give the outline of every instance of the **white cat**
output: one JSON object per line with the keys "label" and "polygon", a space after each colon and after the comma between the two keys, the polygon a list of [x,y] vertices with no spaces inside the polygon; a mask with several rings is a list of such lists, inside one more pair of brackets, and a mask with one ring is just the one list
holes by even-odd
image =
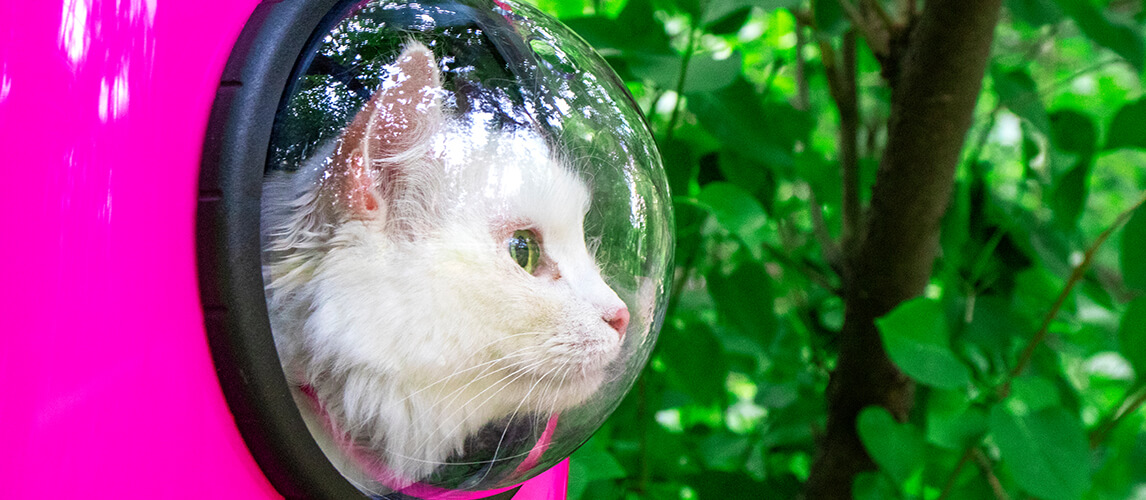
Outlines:
{"label": "white cat", "polygon": [[368,491],[400,487],[422,479],[451,457],[460,457],[466,438],[490,423],[526,414],[554,416],[585,401],[606,380],[606,366],[617,357],[630,318],[626,305],[604,281],[584,239],[583,221],[590,204],[589,188],[556,157],[541,136],[532,130],[492,129],[480,120],[447,115],[436,59],[426,46],[412,41],[390,67],[390,77],[340,136],[295,174],[274,174],[264,187],[264,269],[272,326],[283,367],[313,432],[332,434],[333,440],[318,439],[339,470]]}

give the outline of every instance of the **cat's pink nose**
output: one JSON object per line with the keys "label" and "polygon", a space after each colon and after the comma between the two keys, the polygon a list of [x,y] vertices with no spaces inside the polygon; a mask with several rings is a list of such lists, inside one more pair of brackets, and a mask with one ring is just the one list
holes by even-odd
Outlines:
{"label": "cat's pink nose", "polygon": [[610,315],[606,315],[603,319],[616,331],[617,331],[619,336],[623,337],[630,319],[630,314],[626,307],[622,306]]}

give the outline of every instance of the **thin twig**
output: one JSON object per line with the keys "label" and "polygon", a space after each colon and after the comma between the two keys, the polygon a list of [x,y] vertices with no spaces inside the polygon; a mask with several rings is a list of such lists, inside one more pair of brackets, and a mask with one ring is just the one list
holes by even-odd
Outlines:
{"label": "thin twig", "polygon": [[[1115,407],[1110,414],[1100,420],[1098,424],[1090,435],[1090,444],[1091,448],[1095,448],[1104,441],[1113,430],[1128,416],[1134,413],[1144,404],[1146,404],[1146,386],[1139,386],[1137,390],[1133,389],[1128,391],[1122,403]],[[1126,402],[1130,397],[1137,393],[1137,395],[1132,401]]]}
{"label": "thin twig", "polygon": [[1106,66],[1119,63],[1124,63],[1129,64],[1125,59],[1119,58],[1115,58],[1095,63],[1087,67],[1082,68],[1067,76],[1049,84],[1045,87],[1039,90],[1039,95],[1045,95],[1050,92],[1069,84],[1074,80],[1091,72],[1099,70]]}
{"label": "thin twig", "polygon": [[638,483],[636,489],[638,493],[643,493],[647,492],[649,483],[651,479],[651,461],[649,455],[648,437],[650,422],[648,416],[647,389],[647,377],[641,376],[638,380],[638,394],[637,421],[642,429],[639,439],[640,469],[638,477]]}
{"label": "thin twig", "polygon": [[903,0],[905,17],[909,22],[918,16],[917,0]]}
{"label": "thin twig", "polygon": [[836,296],[842,296],[842,292],[838,286],[832,284],[829,277],[810,266],[797,261],[788,256],[783,250],[764,243],[763,248],[771,254],[774,259],[778,261],[786,267],[796,270],[805,277]]}
{"label": "thin twig", "polygon": [[997,500],[1010,500],[1009,496],[994,472],[990,461],[978,447],[972,447],[973,455],[978,466],[985,476],[987,481],[991,488],[994,495]]}
{"label": "thin twig", "polygon": [[824,66],[825,74],[830,90],[839,86],[836,64],[836,57],[835,50],[827,40],[820,38],[818,42],[821,58],[821,62]]}
{"label": "thin twig", "polygon": [[998,393],[1001,399],[1009,395],[1012,383],[1028,366],[1033,356],[1035,348],[1044,341],[1048,334],[1050,326],[1073,289],[1083,276],[1101,245],[1119,228],[1128,220],[1135,210],[1146,202],[1146,197],[1143,197],[1127,209],[1120,213],[1112,223],[1098,236],[1085,253],[1082,262],[1075,266],[1066,284],[1056,299],[1052,307],[1045,317],[1040,328],[1036,334],[1028,343],[1022,352],[1016,365],[999,389]]}
{"label": "thin twig", "polygon": [[871,10],[875,12],[882,22],[884,28],[889,35],[893,33],[898,29],[897,24],[890,15],[883,7],[878,0],[866,0],[866,3]]}
{"label": "thin twig", "polygon": [[813,226],[813,233],[821,249],[822,255],[829,265],[838,272],[842,270],[843,262],[839,245],[833,240],[829,232],[823,215],[823,211],[814,190],[809,189],[809,204],[811,208],[811,215]]}
{"label": "thin twig", "polygon": [[869,45],[874,52],[881,55],[886,55],[888,51],[888,32],[879,32],[867,21],[860,10],[848,0],[839,0],[839,3],[855,28],[862,32]]}
{"label": "thin twig", "polygon": [[954,469],[951,473],[946,483],[938,500],[946,500],[949,496],[954,487],[958,476],[967,463],[971,460],[976,449],[976,446],[969,446],[964,452],[957,463]]}
{"label": "thin twig", "polygon": [[981,129],[979,134],[969,155],[965,164],[973,168],[979,161],[991,132],[996,124],[998,115],[1001,111],[1003,107],[1002,103],[998,102],[988,115],[987,124]]}
{"label": "thin twig", "polygon": [[810,105],[810,92],[807,77],[806,61],[804,57],[804,48],[807,44],[807,36],[805,33],[805,24],[797,18],[796,33],[796,67],[797,97],[794,106],[797,110],[807,111]]}
{"label": "thin twig", "polygon": [[683,92],[685,87],[687,72],[693,53],[696,49],[697,34],[699,30],[690,26],[689,36],[687,44],[687,49],[682,58],[680,74],[675,91],[676,95],[676,99],[666,133],[666,138],[671,141],[680,116],[681,108],[682,110]]}

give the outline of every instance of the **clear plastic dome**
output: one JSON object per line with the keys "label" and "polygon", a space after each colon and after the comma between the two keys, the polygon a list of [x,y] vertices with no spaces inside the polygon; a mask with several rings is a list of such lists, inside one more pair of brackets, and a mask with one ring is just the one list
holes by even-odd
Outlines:
{"label": "clear plastic dome", "polygon": [[488,490],[524,481],[567,457],[599,427],[633,384],[654,343],[664,309],[672,255],[672,214],[666,180],[649,130],[619,79],[591,48],[567,28],[529,6],[505,0],[354,2],[328,14],[297,65],[275,121],[263,194],[264,277],[275,343],[294,397],[316,441],[344,476],[368,494],[402,491],[417,497],[445,490]]}

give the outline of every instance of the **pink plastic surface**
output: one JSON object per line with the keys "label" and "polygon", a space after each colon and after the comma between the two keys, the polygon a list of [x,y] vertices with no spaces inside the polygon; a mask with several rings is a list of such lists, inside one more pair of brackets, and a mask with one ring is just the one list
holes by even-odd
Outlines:
{"label": "pink plastic surface", "polygon": [[[215,376],[202,324],[196,279],[194,225],[196,187],[204,130],[220,74],[235,40],[257,2],[253,0],[0,0],[0,237],[0,379],[4,388],[0,403],[0,499],[83,498],[159,498],[262,499],[279,497],[252,459],[234,425]],[[557,500],[564,498],[568,462],[527,483],[516,499]]]}

